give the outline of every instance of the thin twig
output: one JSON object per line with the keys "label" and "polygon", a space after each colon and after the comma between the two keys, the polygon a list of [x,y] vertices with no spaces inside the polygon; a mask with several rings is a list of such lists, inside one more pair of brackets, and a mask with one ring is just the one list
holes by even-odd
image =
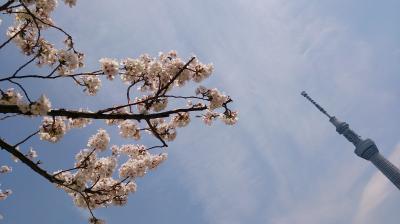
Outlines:
{"label": "thin twig", "polygon": [[[146,119],[146,122],[152,131],[152,132],[156,137],[157,138],[161,141],[163,145],[159,147],[168,147],[168,145],[166,143],[159,134],[156,129],[151,123],[149,119]],[[152,147],[155,148],[159,146],[157,146]]]}
{"label": "thin twig", "polygon": [[17,143],[14,145],[12,146],[15,147],[15,148],[29,140],[30,138],[39,133],[39,129],[38,131],[35,131],[35,132],[31,134],[27,137],[21,141]]}
{"label": "thin twig", "polygon": [[18,114],[14,114],[12,115],[8,115],[1,118],[0,119],[1,120],[5,120],[9,118],[19,116]]}
{"label": "thin twig", "polygon": [[7,80],[10,82],[18,86],[23,92],[25,96],[30,103],[32,103],[32,102],[27,92],[22,85],[14,81],[10,80]]}

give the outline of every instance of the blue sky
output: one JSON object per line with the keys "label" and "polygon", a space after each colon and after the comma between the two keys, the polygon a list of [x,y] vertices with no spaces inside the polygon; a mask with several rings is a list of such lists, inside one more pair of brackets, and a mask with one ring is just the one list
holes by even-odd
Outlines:
{"label": "blue sky", "polygon": [[[370,0],[284,1],[272,0],[192,1],[176,0],[124,1],[82,0],[72,9],[60,5],[54,17],[56,22],[75,37],[77,48],[86,53],[86,69],[98,69],[98,59],[102,57],[136,57],[145,52],[155,55],[160,51],[177,50],[182,57],[188,58],[194,53],[204,62],[214,62],[215,72],[203,85],[221,88],[234,99],[234,108],[240,111],[240,122],[232,128],[218,123],[210,128],[195,120],[188,128],[179,131],[176,141],[169,146],[169,159],[157,170],[138,181],[138,191],[130,197],[127,207],[101,209],[95,214],[113,224],[125,222],[148,223],[214,223],[218,224],[255,223],[279,224],[300,223],[364,223],[398,223],[399,192],[370,164],[354,155],[353,146],[337,134],[327,119],[299,95],[304,89],[331,113],[348,122],[357,133],[375,140],[382,154],[400,166],[399,114],[400,52],[400,2],[393,0],[376,1]],[[12,188],[15,194],[0,203],[0,211],[5,217],[2,223],[85,223],[87,214],[75,208],[69,197],[20,164],[13,164],[6,152],[0,152],[0,163],[13,165],[13,174],[1,177],[2,188]],[[120,84],[103,82],[103,88],[96,98],[86,96],[73,83],[57,82],[28,82],[32,95],[37,96],[43,92],[50,96],[54,106],[71,108],[88,107],[92,109],[123,102],[125,98]],[[83,130],[75,130],[68,133],[60,144],[54,145],[41,142],[36,139],[32,142],[47,169],[70,168],[75,153],[85,146],[87,139],[104,123],[98,122]],[[34,130],[40,123],[34,119],[4,121],[0,127],[2,137],[15,141]],[[23,59],[13,47],[8,47],[1,54],[0,68],[3,74],[13,70]],[[117,130],[110,128],[113,145],[125,143],[118,135]],[[4,21],[0,28],[3,34],[9,22],[2,16]],[[32,67],[26,73],[39,71]],[[59,36],[48,34],[55,39]]]}

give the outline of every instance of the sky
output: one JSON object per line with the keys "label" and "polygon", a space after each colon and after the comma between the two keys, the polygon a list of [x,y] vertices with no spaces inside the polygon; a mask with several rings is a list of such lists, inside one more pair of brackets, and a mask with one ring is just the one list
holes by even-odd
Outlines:
{"label": "sky", "polygon": [[[86,53],[86,70],[94,70],[99,67],[98,60],[103,57],[119,58],[136,57],[143,53],[154,55],[174,49],[184,58],[189,59],[194,53],[201,61],[214,64],[215,72],[203,85],[221,89],[233,98],[232,108],[239,111],[239,123],[231,128],[218,122],[210,128],[197,119],[187,128],[178,131],[177,139],[168,147],[169,159],[155,171],[138,180],[138,191],[129,197],[128,206],[99,209],[95,214],[110,224],[125,223],[202,223],[225,224],[249,223],[260,224],[322,223],[385,224],[398,223],[399,217],[400,196],[395,187],[371,164],[353,154],[354,147],[336,132],[325,116],[318,111],[299,94],[304,89],[330,113],[347,122],[360,136],[373,139],[383,155],[400,167],[399,111],[400,55],[400,2],[395,0],[331,0],[321,1],[313,0],[193,1],[175,0],[123,1],[81,0],[72,10],[61,3],[54,16],[55,21],[75,38],[77,48]],[[0,164],[12,165],[14,173],[0,177],[1,189],[11,188],[14,194],[0,204],[0,213],[4,215],[3,224],[30,223],[52,224],[86,223],[88,213],[75,208],[69,197],[21,164],[14,164],[4,151],[0,151]],[[97,97],[86,96],[78,87],[66,81],[40,82],[30,80],[25,83],[33,96],[49,95],[54,107],[76,108],[85,107],[93,109],[125,102],[123,85],[113,82],[105,82]],[[72,166],[75,153],[85,147],[88,138],[105,123],[95,122],[86,129],[70,131],[59,144],[48,144],[35,139],[24,147],[34,146],[46,168],[55,169]],[[5,120],[0,125],[1,137],[15,141],[35,130],[40,123],[39,119]],[[2,75],[15,69],[25,58],[11,45],[0,52],[0,68]],[[116,129],[109,130],[112,144],[124,144]],[[0,27],[2,40],[10,21],[2,15],[3,22]],[[49,39],[59,40],[57,34],[49,33]],[[32,66],[25,73],[42,71]],[[0,88],[10,87],[1,83]]]}

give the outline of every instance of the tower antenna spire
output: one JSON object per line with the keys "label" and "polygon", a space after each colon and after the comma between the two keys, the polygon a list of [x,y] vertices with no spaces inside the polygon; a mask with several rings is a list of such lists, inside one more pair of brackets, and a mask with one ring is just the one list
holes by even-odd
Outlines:
{"label": "tower antenna spire", "polygon": [[324,114],[329,118],[331,119],[332,117],[326,110],[317,103],[304,91],[302,91],[301,94],[303,96],[308,100],[316,107],[317,107],[319,111],[320,111]]}

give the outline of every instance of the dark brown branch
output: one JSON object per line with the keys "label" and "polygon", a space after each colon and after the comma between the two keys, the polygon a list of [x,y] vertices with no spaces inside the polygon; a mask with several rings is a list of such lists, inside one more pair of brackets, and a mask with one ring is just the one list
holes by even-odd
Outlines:
{"label": "dark brown branch", "polygon": [[38,166],[38,165],[24,155],[14,147],[1,139],[0,140],[0,147],[8,152],[17,158],[23,163],[27,165],[29,167],[34,171],[49,181],[49,182],[54,183],[61,184],[61,181],[55,178],[46,171]]}
{"label": "dark brown branch", "polygon": [[164,95],[164,97],[170,98],[185,99],[196,99],[210,101],[209,99],[203,97],[191,96],[180,96],[168,95]]}
{"label": "dark brown branch", "polygon": [[10,0],[8,1],[4,4],[0,6],[0,11],[2,11],[7,10],[10,5],[16,1],[14,0]]}
{"label": "dark brown branch", "polygon": [[[134,82],[127,88],[127,92],[126,94],[127,98],[127,102],[129,105],[131,101],[130,96],[130,89],[138,82]],[[132,114],[132,108],[133,107],[129,106],[129,110]]]}
{"label": "dark brown branch", "polygon": [[81,83],[76,77],[72,77],[72,78],[76,84],[80,86],[86,87],[88,86],[84,83]]}
{"label": "dark brown branch", "polygon": [[[130,119],[141,121],[139,120],[148,120],[158,118],[164,118],[176,113],[183,112],[201,111],[207,109],[207,106],[198,107],[194,107],[176,109],[158,113],[146,114],[130,114],[126,113],[116,114],[111,113],[107,114],[103,113],[89,112],[69,110],[62,109],[52,110],[46,114],[49,116],[54,116],[54,117],[58,116],[70,118],[80,118],[103,119],[119,119],[123,120]],[[12,113],[24,115],[33,115],[29,112],[24,113],[15,105],[0,105],[0,113],[6,114],[8,113]]]}
{"label": "dark brown branch", "polygon": [[96,113],[106,113],[111,111],[115,111],[122,108],[129,107],[135,105],[141,104],[144,103],[144,104],[151,100],[159,98],[154,96],[155,97],[152,97],[142,100],[132,103],[130,103],[123,105],[113,107],[101,110],[100,110]]}
{"label": "dark brown branch", "polygon": [[77,191],[83,198],[91,215],[92,217],[92,219],[97,220],[97,219],[94,215],[89,203],[88,198],[87,200],[88,196],[83,193],[79,191]]}

